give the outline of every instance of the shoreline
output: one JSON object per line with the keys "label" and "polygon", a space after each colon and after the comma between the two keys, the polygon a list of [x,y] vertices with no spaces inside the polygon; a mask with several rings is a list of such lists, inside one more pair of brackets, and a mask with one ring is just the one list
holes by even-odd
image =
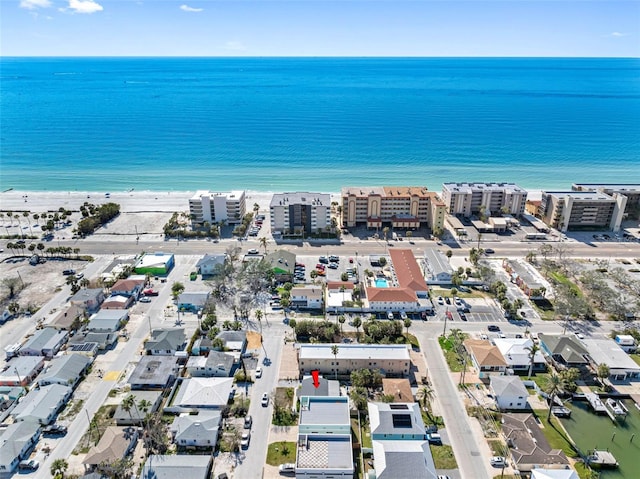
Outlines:
{"label": "shoreline", "polygon": [[[61,207],[77,211],[83,203],[101,204],[112,202],[119,204],[123,213],[149,212],[164,212],[187,211],[189,199],[194,195],[196,191],[160,191],[142,190],[138,191],[134,190],[110,192],[107,197],[106,192],[88,191],[32,191],[6,190],[0,193],[0,211],[7,212],[23,212],[28,211],[32,213],[51,211],[56,211]],[[259,205],[261,211],[267,211],[273,194],[282,192],[246,190],[246,211],[252,211],[254,202]],[[540,200],[542,190],[528,190],[528,200]],[[332,201],[340,202],[341,192],[313,192],[318,193],[329,194]]]}

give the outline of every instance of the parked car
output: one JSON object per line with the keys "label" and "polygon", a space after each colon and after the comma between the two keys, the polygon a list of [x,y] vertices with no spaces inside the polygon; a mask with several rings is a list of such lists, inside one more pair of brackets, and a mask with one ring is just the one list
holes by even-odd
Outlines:
{"label": "parked car", "polygon": [[387,317],[389,320],[393,320],[394,319],[394,315],[391,311],[387,313]]}
{"label": "parked car", "polygon": [[62,436],[67,434],[67,427],[62,425],[54,424],[44,427],[42,432],[44,436]]}
{"label": "parked car", "polygon": [[446,304],[450,305],[451,303],[451,299],[448,297],[446,297],[445,300]]}
{"label": "parked car", "polygon": [[404,320],[408,318],[408,317],[405,311],[401,311],[400,314],[401,319]]}
{"label": "parked car", "polygon": [[269,404],[269,397],[267,393],[265,392],[262,397],[261,401],[261,405],[266,408]]}
{"label": "parked car", "polygon": [[251,249],[249,249],[248,252],[249,255],[255,255],[259,253],[257,249],[253,248]]}
{"label": "parked car", "polygon": [[71,269],[67,269],[62,272],[62,274],[66,276],[73,275],[75,274],[75,270]]}
{"label": "parked car", "polygon": [[444,298],[441,296],[440,295],[437,299],[438,304],[443,305],[444,305]]}
{"label": "parked car", "polygon": [[334,263],[331,263],[327,266],[331,269],[338,269],[338,267],[339,267],[337,263],[333,262]]}
{"label": "parked car", "polygon": [[247,449],[249,446],[251,435],[250,431],[248,431],[242,433],[241,442],[240,444],[242,449]]}
{"label": "parked car", "polygon": [[284,463],[286,464],[281,464],[279,467],[279,473],[283,475],[288,475],[295,474],[295,464],[291,463]]}
{"label": "parked car", "polygon": [[506,461],[504,457],[500,456],[495,456],[490,459],[490,464],[494,467],[505,467],[506,465]]}
{"label": "parked car", "polygon": [[440,434],[438,433],[429,433],[431,434],[427,434],[427,438],[428,442],[432,444],[441,445],[442,443],[442,439]]}
{"label": "parked car", "polygon": [[255,377],[257,378],[261,378],[263,373],[263,371],[261,367],[257,367],[255,371]]}
{"label": "parked car", "polygon": [[461,320],[463,321],[467,321],[467,317],[465,313],[464,312],[460,312],[459,315]]}
{"label": "parked car", "polygon": [[485,248],[485,253],[488,254],[492,254],[496,252],[491,248],[487,248],[486,250]]}
{"label": "parked car", "polygon": [[139,301],[143,303],[149,303],[151,302],[151,298],[146,296],[142,296]]}
{"label": "parked car", "polygon": [[158,296],[159,294],[159,292],[155,290],[151,289],[145,289],[142,293],[146,296]]}
{"label": "parked car", "polygon": [[487,327],[488,331],[493,332],[499,332],[500,330],[500,328],[498,326],[494,325],[488,325]]}
{"label": "parked car", "polygon": [[23,460],[19,462],[18,467],[19,470],[32,471],[34,471],[38,469],[40,464],[37,460]]}
{"label": "parked car", "polygon": [[244,419],[244,429],[250,429],[252,426],[252,417],[251,415],[247,415]]}
{"label": "parked car", "polygon": [[329,259],[325,256],[320,256],[319,258],[319,262],[322,263],[328,264],[329,263]]}

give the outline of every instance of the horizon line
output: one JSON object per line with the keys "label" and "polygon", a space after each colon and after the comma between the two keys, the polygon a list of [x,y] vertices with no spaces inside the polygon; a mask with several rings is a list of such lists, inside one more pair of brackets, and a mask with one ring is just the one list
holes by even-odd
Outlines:
{"label": "horizon line", "polygon": [[4,55],[0,54],[0,59],[33,58],[121,58],[135,59],[146,58],[168,59],[175,58],[225,59],[636,59],[640,59],[640,56],[523,56],[513,55],[509,56],[481,55],[472,56],[458,55],[447,56],[443,55],[400,55],[396,56],[382,55],[235,55],[237,56],[229,55]]}

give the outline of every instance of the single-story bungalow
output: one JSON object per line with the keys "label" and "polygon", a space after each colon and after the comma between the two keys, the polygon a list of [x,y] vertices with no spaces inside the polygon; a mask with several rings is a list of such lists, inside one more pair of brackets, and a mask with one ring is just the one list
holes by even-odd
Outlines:
{"label": "single-story bungalow", "polygon": [[4,430],[0,430],[0,477],[10,477],[16,470],[20,461],[28,457],[38,441],[40,434],[40,426],[38,423],[29,421],[23,421],[10,424]]}
{"label": "single-story bungalow", "polygon": [[87,469],[91,470],[102,464],[107,464],[127,457],[134,449],[136,445],[138,437],[138,431],[134,428],[126,428],[115,426],[108,426],[105,430],[99,442],[90,449],[82,463]]}
{"label": "single-story bungalow", "polygon": [[155,276],[164,276],[168,275],[175,265],[175,259],[173,254],[159,252],[155,253],[146,253],[140,258],[134,267],[135,274],[149,274]]}
{"label": "single-story bungalow", "polygon": [[37,381],[40,387],[46,386],[52,384],[58,384],[74,388],[80,380],[89,367],[93,360],[85,355],[74,353],[55,357],[37,379]]}
{"label": "single-story bungalow", "polygon": [[[530,338],[496,338],[493,340],[495,345],[500,351],[507,364],[507,367],[515,372],[524,372],[528,373],[531,363],[531,349],[534,343]],[[546,361],[542,352],[539,350],[535,352],[533,360],[533,372],[539,372],[546,370]]]}
{"label": "single-story bungalow", "polygon": [[235,359],[232,355],[222,352],[214,351],[210,351],[208,356],[192,356],[188,359],[186,368],[191,377],[227,377],[231,376],[234,367]]}
{"label": "single-story bungalow", "polygon": [[144,288],[145,282],[144,276],[142,279],[132,279],[132,278],[117,280],[111,287],[111,295],[131,296],[136,300]]}
{"label": "single-story bungalow", "polygon": [[209,455],[150,455],[146,461],[141,474],[140,479],[172,479],[184,477],[191,479],[208,479],[211,474],[213,456]]}
{"label": "single-story bungalow", "polygon": [[196,271],[203,276],[212,276],[217,274],[222,268],[226,259],[226,254],[205,254],[196,264]]}
{"label": "single-story bungalow", "polygon": [[501,375],[505,374],[507,364],[499,349],[486,340],[466,339],[463,343],[471,358],[473,366],[477,370],[479,379],[487,379],[493,375]]}
{"label": "single-story bungalow", "polygon": [[60,312],[55,316],[51,323],[47,324],[46,327],[54,328],[60,330],[78,330],[85,315],[85,309],[76,305],[72,305]]}
{"label": "single-story bungalow", "polygon": [[24,356],[44,356],[48,358],[55,356],[66,342],[68,338],[68,332],[51,328],[45,328],[38,330],[36,330],[32,337],[27,340],[20,349],[18,354]]}
{"label": "single-story bungalow", "polygon": [[606,364],[609,368],[610,374],[609,379],[613,381],[636,380],[640,377],[640,366],[612,339],[586,339],[582,341],[588,351],[588,356],[596,369],[602,364]]}
{"label": "single-story bungalow", "polygon": [[114,347],[118,341],[118,334],[114,332],[95,332],[84,330],[74,336],[69,343],[69,348],[71,351],[78,352],[91,356],[95,356],[98,350],[105,350]]}
{"label": "single-story bungalow", "polygon": [[454,271],[445,254],[441,251],[435,248],[426,248],[424,254],[424,263],[425,275],[428,282],[438,284],[450,284]]}
{"label": "single-story bungalow", "polygon": [[196,411],[202,409],[221,409],[226,406],[232,395],[233,378],[198,378],[179,378],[174,387],[169,401],[169,405],[164,408],[166,412],[180,413]]}
{"label": "single-story bungalow", "polygon": [[184,292],[179,295],[177,299],[177,306],[180,311],[187,311],[196,313],[202,310],[206,304],[210,296],[210,292],[206,291],[201,292]]}
{"label": "single-story bungalow", "polygon": [[542,333],[538,333],[538,337],[542,351],[554,360],[559,362],[569,367],[575,367],[586,366],[588,362],[587,356],[588,352],[575,335],[555,335]]}
{"label": "single-story bungalow", "polygon": [[[122,403],[119,404],[113,416],[113,418],[118,426],[136,425],[140,425],[143,421],[148,413],[153,413],[157,411],[162,401],[162,391],[146,391],[136,390],[129,393],[134,397],[135,405],[128,411],[123,408]],[[148,408],[144,408],[140,407],[142,400],[149,404]]]}
{"label": "single-story bungalow", "polygon": [[126,310],[134,304],[135,298],[132,296],[123,295],[119,294],[113,294],[104,300],[101,306],[101,310]]}
{"label": "single-story bungalow", "polygon": [[162,390],[170,388],[178,374],[177,367],[177,359],[173,356],[157,356],[141,356],[139,361],[128,380],[132,390]]}
{"label": "single-story bungalow", "polygon": [[222,419],[220,411],[208,411],[204,410],[195,415],[191,414],[181,414],[175,418],[170,428],[174,444],[180,447],[194,447],[210,449],[215,447],[218,437],[221,420]]}
{"label": "single-story bungalow", "polygon": [[19,386],[26,387],[31,383],[44,367],[44,356],[19,356],[9,361],[0,373],[0,386]]}
{"label": "single-story bungalow", "polygon": [[129,320],[129,312],[125,309],[102,309],[93,315],[92,315],[86,329],[93,332],[104,333],[112,333],[117,331]]}
{"label": "single-story bungalow", "polygon": [[53,422],[58,413],[68,401],[73,391],[70,387],[57,384],[54,384],[31,390],[13,410],[11,414],[15,421],[32,421],[37,422],[43,425],[47,425]]}
{"label": "single-story bungalow", "polygon": [[493,392],[497,405],[500,410],[522,410],[528,408],[528,392],[519,376],[498,376],[494,375],[490,377],[490,387]]}

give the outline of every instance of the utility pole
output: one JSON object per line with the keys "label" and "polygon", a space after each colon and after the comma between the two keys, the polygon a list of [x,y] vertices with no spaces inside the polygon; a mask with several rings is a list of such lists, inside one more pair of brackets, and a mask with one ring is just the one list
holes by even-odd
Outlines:
{"label": "utility pole", "polygon": [[446,332],[447,322],[449,310],[448,307],[445,313],[445,318],[443,331],[442,336],[445,337],[446,337]]}

